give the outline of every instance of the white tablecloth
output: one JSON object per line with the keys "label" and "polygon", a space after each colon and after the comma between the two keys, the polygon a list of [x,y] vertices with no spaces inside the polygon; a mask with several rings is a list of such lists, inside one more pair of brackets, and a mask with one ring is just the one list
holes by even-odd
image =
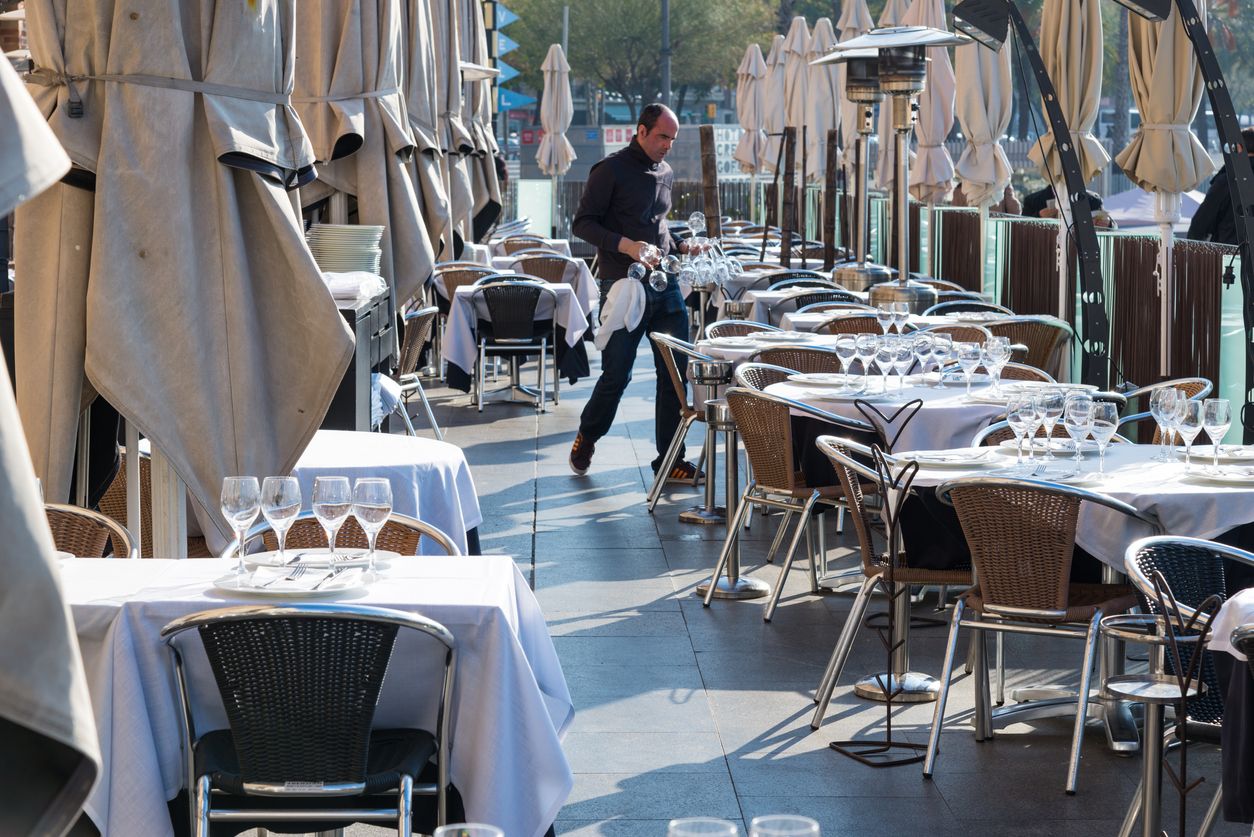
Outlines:
{"label": "white tablecloth", "polygon": [[[783,314],[797,310],[796,297],[819,292],[825,289],[817,288],[789,288],[784,290],[749,290],[744,292],[740,300],[753,303],[752,308],[745,319],[779,326]],[[853,294],[857,301],[866,303],[868,296],[865,292],[848,292]],[[722,302],[719,303],[719,318],[724,319]]]}
{"label": "white tablecloth", "polygon": [[[834,317],[840,315],[838,311],[831,311],[815,313],[799,313],[794,311],[781,314],[779,324],[780,328],[793,331],[812,332],[821,324]],[[963,325],[967,324],[982,325],[985,319],[957,314],[955,315],[935,315],[925,316],[911,315],[907,323],[917,327],[936,326]],[[891,333],[896,333],[895,327]]]}
{"label": "white tablecloth", "polygon": [[[570,243],[568,239],[560,239],[544,238],[544,246],[557,252],[562,255],[569,256],[571,255]],[[508,255],[504,252],[503,245],[505,239],[494,239],[489,242],[490,253],[492,257]]]}
{"label": "white tablecloth", "polygon": [[[455,445],[431,439],[394,434],[331,430],[318,430],[291,473],[300,483],[304,507],[309,508],[312,501],[314,479],[318,476],[346,476],[351,482],[360,477],[386,477],[391,481],[394,511],[417,518],[441,529],[465,552],[467,548],[466,532],[483,522],[473,480],[462,450]],[[440,551],[430,539],[422,539],[423,552],[434,553]]]}
{"label": "white tablecloth", "polygon": [[[380,580],[350,600],[355,603],[420,613],[445,625],[456,637],[459,655],[452,720],[451,779],[463,796],[469,820],[497,824],[506,834],[539,837],[549,827],[572,787],[572,776],[560,743],[573,717],[573,706],[544,618],[530,590],[508,556],[430,557],[393,561]],[[258,597],[233,597],[208,585],[234,565],[230,560],[141,560],[70,559],[62,563],[61,581],[75,621],[100,735],[104,768],[85,809],[106,837],[172,834],[165,801],[177,795],[183,780],[176,695],[169,658],[158,631],[171,620],[201,610],[266,600]],[[433,724],[437,696],[412,684],[438,683],[439,663],[424,653],[423,638],[398,639],[376,717],[378,727]],[[219,699],[204,657],[188,656],[189,678],[199,700],[192,706],[200,732],[227,727]]]}
{"label": "white tablecloth", "polygon": [[[1121,500],[1141,511],[1157,515],[1165,534],[1211,539],[1254,519],[1254,479],[1247,485],[1218,484],[1197,478],[1184,479],[1184,462],[1157,463],[1150,461],[1157,448],[1151,445],[1111,444],[1106,453],[1106,474],[1083,487]],[[1116,511],[1091,504],[1083,504],[1078,525],[1077,541],[1086,550],[1104,562],[1122,571],[1125,548],[1134,540],[1153,534],[1148,527]],[[915,485],[934,485],[952,478],[986,474],[988,469],[920,468]],[[1083,457],[1084,472],[1097,471],[1096,454]],[[1060,458],[1051,468],[1056,472],[1070,472],[1071,460]],[[994,463],[1009,465],[1015,460],[1011,449],[1008,454],[996,453]],[[1202,456],[1196,456],[1193,466],[1194,474],[1200,476]],[[1196,446],[1194,451],[1203,451],[1207,446]]]}
{"label": "white tablecloth", "polygon": [[[469,374],[473,372],[478,350],[474,331],[477,319],[487,319],[487,306],[480,297],[477,304],[478,312],[472,311],[472,296],[474,289],[470,287],[462,287],[457,289],[451,304],[444,331],[443,344],[445,359]],[[578,300],[571,285],[563,283],[552,283],[544,286],[556,293],[556,322],[565,329],[567,345],[572,347],[578,344],[589,325],[589,321]],[[554,318],[554,304],[547,295],[542,295],[535,314],[537,320]]]}
{"label": "white tablecloth", "polygon": [[489,245],[484,244],[466,243],[462,253],[461,260],[473,262],[485,266],[491,266],[491,261],[492,251]]}
{"label": "white tablecloth", "polygon": [[1247,657],[1239,652],[1232,645],[1230,640],[1234,630],[1242,626],[1254,623],[1254,588],[1247,588],[1233,596],[1223,604],[1212,625],[1212,634],[1208,644],[1209,650],[1228,653],[1238,660],[1246,661]]}
{"label": "white tablecloth", "polygon": [[[581,259],[572,259],[563,276],[563,281],[572,287],[585,314],[589,316],[599,303],[599,286],[586,262]],[[492,267],[503,272],[524,272],[514,256],[497,256],[492,259]]]}

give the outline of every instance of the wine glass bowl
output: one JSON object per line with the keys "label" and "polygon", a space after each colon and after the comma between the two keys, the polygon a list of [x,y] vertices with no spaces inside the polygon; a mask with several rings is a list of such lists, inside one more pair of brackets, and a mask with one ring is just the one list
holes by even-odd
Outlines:
{"label": "wine glass bowl", "polygon": [[656,292],[660,293],[666,290],[669,285],[669,278],[666,272],[660,269],[653,269],[649,275],[649,286]]}
{"label": "wine glass bowl", "polygon": [[1203,426],[1207,436],[1211,439],[1213,457],[1212,472],[1218,472],[1220,443],[1230,428],[1232,421],[1229,400],[1221,398],[1208,398],[1203,401]]}
{"label": "wine glass bowl", "polygon": [[277,538],[280,563],[286,563],[285,552],[285,542],[288,532],[299,514],[302,501],[299,481],[293,477],[270,476],[265,478],[260,488],[260,502],[261,512]]}
{"label": "wine glass bowl", "polygon": [[333,553],[338,532],[352,510],[352,494],[348,478],[341,476],[315,477],[312,502],[313,513],[323,528],[328,542],[328,553]]}
{"label": "wine glass bowl", "polygon": [[1175,429],[1185,443],[1185,470],[1187,474],[1191,469],[1191,446],[1202,430],[1203,426],[1204,403],[1199,401],[1186,399],[1178,404],[1175,413]]}
{"label": "wine glass bowl", "polygon": [[1117,432],[1119,421],[1118,407],[1114,403],[1104,401],[1091,403],[1091,434],[1098,445],[1099,459],[1099,473],[1104,473],[1104,458],[1107,447]]}
{"label": "wine glass bowl", "polygon": [[237,561],[236,574],[241,575],[245,572],[244,559],[244,535],[260,514],[261,506],[260,486],[256,477],[246,476],[229,476],[224,478],[220,496],[220,509],[223,516],[236,535],[236,545]]}
{"label": "wine glass bowl", "polygon": [[359,478],[354,484],[352,498],[352,511],[358,522],[367,535],[368,543],[368,566],[373,569],[375,557],[377,536],[389,518],[392,510],[392,494],[390,481],[384,478]]}
{"label": "wine glass bowl", "polygon": [[966,395],[970,397],[974,372],[979,366],[981,362],[981,348],[979,344],[971,342],[961,342],[954,345],[954,352],[959,365],[963,372],[966,380]]}

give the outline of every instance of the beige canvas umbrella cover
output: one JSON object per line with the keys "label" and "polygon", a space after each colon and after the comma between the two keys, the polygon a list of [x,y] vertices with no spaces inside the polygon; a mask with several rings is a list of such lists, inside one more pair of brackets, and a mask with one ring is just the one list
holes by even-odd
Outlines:
{"label": "beige canvas umbrella cover", "polygon": [[[1092,134],[1099,110],[1103,61],[1103,29],[1100,0],[1044,0],[1041,22],[1040,44],[1043,61],[1056,89],[1058,100],[1072,135],[1070,140],[1076,150],[1083,179],[1088,182],[1109,163],[1109,155]],[[1062,177],[1052,132],[1046,132],[1029,152],[1029,157],[1045,172],[1048,165],[1049,180],[1061,184]]]}
{"label": "beige canvas umbrella cover", "polygon": [[[0,834],[64,834],[74,823],[100,769],[100,755],[94,719],[72,618],[61,595],[54,549],[3,356],[0,351],[0,544],[0,575],[0,684],[0,757],[11,766],[28,766],[16,773],[23,778],[0,787]],[[7,215],[19,204],[57,183],[71,163],[8,61],[0,62],[0,123],[6,127],[6,141],[0,144],[0,215]]]}
{"label": "beige canvas umbrella cover", "polygon": [[[472,229],[477,230],[487,228],[499,215],[503,200],[496,168],[495,158],[499,150],[495,136],[492,115],[492,99],[493,89],[491,77],[469,77],[464,74],[464,94],[469,124],[475,149],[475,161],[471,164],[473,204]],[[470,2],[465,5],[464,51],[463,58],[478,66],[487,67],[493,62],[489,52],[482,2]]]}
{"label": "beige canvas umbrella cover", "polygon": [[[918,117],[914,132],[916,140],[916,159],[912,162],[910,172],[910,193],[917,200],[931,204],[946,202],[950,197],[954,172],[953,162],[944,143],[954,123],[955,76],[947,47],[932,47],[927,50],[928,63],[925,89],[918,98]],[[902,22],[906,25],[915,25],[947,30],[943,0],[915,0]]]}
{"label": "beige canvas umbrella cover", "polygon": [[[838,111],[842,84],[839,64],[829,63],[820,65],[810,65],[807,80],[808,94],[807,167],[806,176],[808,180],[821,182],[825,175],[827,163],[827,132],[837,127],[839,119]],[[815,23],[806,57],[807,62],[820,58],[835,47],[837,42],[835,33],[829,18],[823,16]],[[839,166],[839,155],[835,162]]]}
{"label": "beige canvas umbrella cover", "polygon": [[[877,126],[878,148],[875,166],[875,182],[880,190],[890,190],[894,181],[893,170],[893,153],[895,133],[892,126],[891,104],[887,99],[878,106]],[[878,27],[883,28],[901,25],[908,10],[908,0],[887,0],[878,21]],[[908,155],[913,167],[914,154],[911,150]]]}
{"label": "beige canvas umbrella cover", "polygon": [[[1178,12],[1173,5],[1169,19],[1156,24],[1136,15],[1129,15],[1129,47],[1128,66],[1133,94],[1142,120],[1128,145],[1117,154],[1116,161],[1134,183],[1145,190],[1178,193],[1190,190],[1207,179],[1215,170],[1212,160],[1191,129],[1191,123],[1199,107],[1204,90],[1202,77]],[[1205,22],[1206,9],[1201,5],[1199,14]]]}
{"label": "beige canvas umbrella cover", "polygon": [[763,170],[763,158],[766,148],[766,136],[762,128],[763,90],[766,73],[766,64],[759,45],[754,43],[747,48],[737,71],[736,103],[738,122],[742,131],[733,156],[743,172],[755,174]]}
{"label": "beige canvas umbrella cover", "polygon": [[[167,456],[200,507],[215,510],[224,475],[287,473],[319,425],[352,353],[352,341],[304,241],[300,220],[283,186],[296,184],[314,161],[310,144],[287,100],[293,85],[294,0],[231,4],[202,0],[173,7],[161,0],[101,1],[67,15],[69,0],[37,0],[26,7],[35,63],[83,78],[73,88],[49,78],[34,88],[50,124],[80,166],[94,173],[94,192],[62,185],[19,211],[16,260],[26,291],[16,297],[19,404],[35,464],[50,498],[66,497],[77,410],[68,410],[64,391],[77,389],[76,368]],[[224,544],[229,530],[215,511],[204,521],[211,546]],[[84,354],[46,353],[49,333],[57,336],[54,349],[85,340]],[[68,116],[71,96],[83,100],[83,119]],[[152,77],[173,80],[167,87],[146,82]],[[108,73],[119,81],[87,80]]]}
{"label": "beige canvas umbrella cover", "polygon": [[784,47],[784,36],[776,34],[765,60],[766,68],[762,97],[763,107],[762,124],[767,137],[766,151],[763,160],[763,169],[770,174],[775,172],[781,146],[783,129],[785,125]]}
{"label": "beige canvas umbrella cover", "polygon": [[429,239],[438,252],[450,224],[448,197],[441,168],[441,145],[439,141],[437,77],[430,0],[411,0],[402,4],[402,14],[405,20],[405,71],[403,75],[406,98],[406,109],[415,144],[415,152],[410,161],[410,171],[419,196],[420,209]]}
{"label": "beige canvas umbrella cover", "polygon": [[573,117],[573,104],[569,78],[570,68],[560,44],[551,44],[541,68],[544,81],[541,106],[541,123],[544,130],[544,135],[538,147],[536,161],[542,173],[551,176],[561,176],[567,172],[576,156],[566,134]]}
{"label": "beige canvas umbrella cover", "polygon": [[[861,106],[850,102],[846,96],[844,83],[845,73],[844,64],[838,66],[838,87],[842,149],[843,155],[842,165],[848,169],[846,183],[853,183],[852,169],[854,156],[851,151],[858,135],[858,129],[861,119]],[[864,34],[871,30],[874,24],[865,0],[845,0],[837,27],[840,42]]]}
{"label": "beige canvas umbrella cover", "polygon": [[955,167],[968,206],[991,206],[1001,200],[1013,174],[1010,162],[1000,140],[1007,130],[1012,116],[1013,94],[1009,43],[1003,44],[1001,49],[995,52],[973,42],[955,48],[956,112],[967,142]]}
{"label": "beige canvas umbrella cover", "polygon": [[808,89],[809,69],[807,58],[811,37],[806,18],[797,15],[791,22],[784,44],[784,67],[785,127],[796,128],[796,166],[801,167],[804,142],[808,141],[808,129],[803,137],[803,128],[807,126],[809,111]]}

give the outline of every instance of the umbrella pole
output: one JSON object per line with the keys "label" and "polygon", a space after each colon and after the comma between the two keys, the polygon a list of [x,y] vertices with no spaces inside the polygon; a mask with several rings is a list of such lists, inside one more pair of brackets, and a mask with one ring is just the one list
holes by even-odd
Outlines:
{"label": "umbrella pole", "polygon": [[988,229],[989,207],[982,203],[979,207],[979,226],[977,286],[982,293],[984,289],[984,278],[986,274],[986,264],[988,256]]}
{"label": "umbrella pole", "polygon": [[555,174],[551,176],[552,189],[551,212],[551,238],[558,238],[558,176]]}
{"label": "umbrella pole", "polygon": [[1158,260],[1158,290],[1160,301],[1160,375],[1170,377],[1171,318],[1170,309],[1173,297],[1174,261],[1174,224],[1179,221],[1182,196],[1178,193],[1155,191],[1155,219],[1158,224],[1161,238]]}
{"label": "umbrella pole", "polygon": [[758,178],[758,174],[756,169],[751,173],[750,180],[750,190],[749,219],[755,223],[758,223],[757,218],[758,194],[757,196]]}
{"label": "umbrella pole", "polygon": [[928,234],[927,238],[928,254],[925,273],[928,277],[937,278],[935,254],[938,240],[936,225],[937,218],[934,201],[928,201],[927,206],[927,218]]}

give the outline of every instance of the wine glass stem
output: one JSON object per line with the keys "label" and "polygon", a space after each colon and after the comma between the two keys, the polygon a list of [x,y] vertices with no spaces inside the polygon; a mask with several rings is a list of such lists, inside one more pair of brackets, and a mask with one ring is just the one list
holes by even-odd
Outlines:
{"label": "wine glass stem", "polygon": [[1106,445],[1102,444],[1099,444],[1099,474],[1104,474],[1104,456]]}
{"label": "wine glass stem", "polygon": [[276,535],[278,540],[280,564],[286,564],[285,553],[285,543],[288,530],[285,526],[276,530]]}
{"label": "wine glass stem", "polygon": [[368,534],[368,544],[369,548],[368,561],[368,567],[371,572],[374,568],[376,544],[379,529],[371,529]]}
{"label": "wine glass stem", "polygon": [[324,531],[328,544],[328,554],[334,551],[334,542],[338,531],[338,527],[324,526]]}
{"label": "wine glass stem", "polygon": [[244,554],[244,544],[243,537],[245,531],[241,529],[236,529],[237,560],[236,572],[241,575],[245,573]]}
{"label": "wine glass stem", "polygon": [[1213,455],[1213,470],[1217,472],[1218,470],[1218,442],[1216,438],[1212,437]]}

